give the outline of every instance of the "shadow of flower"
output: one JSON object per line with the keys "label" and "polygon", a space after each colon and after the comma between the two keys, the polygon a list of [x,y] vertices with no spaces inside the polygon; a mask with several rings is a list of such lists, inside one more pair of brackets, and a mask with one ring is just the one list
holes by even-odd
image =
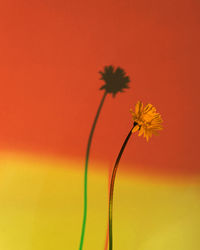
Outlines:
{"label": "shadow of flower", "polygon": [[119,67],[116,68],[116,71],[112,65],[109,66],[105,66],[104,68],[104,71],[99,71],[99,72],[101,75],[100,81],[101,80],[105,81],[105,84],[99,89],[101,90],[106,89],[104,90],[108,93],[112,93],[113,97],[119,92],[124,92],[124,89],[130,88],[129,87],[128,83],[130,82],[130,78],[128,77],[123,69]]}

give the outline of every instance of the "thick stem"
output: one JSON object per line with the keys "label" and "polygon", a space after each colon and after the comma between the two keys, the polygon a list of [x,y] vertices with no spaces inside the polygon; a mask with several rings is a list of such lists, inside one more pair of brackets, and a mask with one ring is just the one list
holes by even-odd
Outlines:
{"label": "thick stem", "polygon": [[79,250],[82,250],[83,246],[85,231],[87,215],[87,179],[88,169],[88,165],[90,150],[92,139],[94,132],[97,121],[101,110],[106,96],[107,94],[106,90],[103,96],[99,106],[94,120],[93,123],[90,133],[87,146],[85,162],[85,166],[84,183],[84,207],[83,218],[82,229],[80,243]]}
{"label": "thick stem", "polygon": [[[112,250],[113,248],[113,242],[112,225],[112,219],[113,201],[114,185],[117,169],[118,169],[118,165],[120,161],[122,155],[128,141],[132,133],[132,128],[126,138],[123,144],[116,161],[113,170],[111,180],[110,188],[109,203],[109,250]],[[133,128],[135,125],[134,123],[134,125]]]}

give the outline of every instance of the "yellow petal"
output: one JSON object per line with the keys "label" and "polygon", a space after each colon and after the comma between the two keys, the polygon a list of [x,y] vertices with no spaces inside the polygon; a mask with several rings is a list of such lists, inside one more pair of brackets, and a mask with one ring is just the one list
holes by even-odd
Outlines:
{"label": "yellow petal", "polygon": [[133,111],[132,116],[134,122],[137,118],[137,116]]}
{"label": "yellow petal", "polygon": [[146,130],[144,129],[143,137],[145,138],[146,136]]}
{"label": "yellow petal", "polygon": [[141,136],[144,132],[144,128],[142,126],[139,131],[138,137],[139,136]]}
{"label": "yellow petal", "polygon": [[133,133],[139,130],[139,126],[137,125],[132,129],[132,133]]}
{"label": "yellow petal", "polygon": [[144,109],[144,113],[148,112],[152,107],[154,105],[151,104],[147,104]]}
{"label": "yellow petal", "polygon": [[139,111],[139,104],[140,106],[139,102],[140,104],[139,100],[135,105],[135,114],[137,115]]}
{"label": "yellow petal", "polygon": [[138,101],[135,106],[135,114],[137,115],[141,112],[143,107],[143,103],[140,101]]}

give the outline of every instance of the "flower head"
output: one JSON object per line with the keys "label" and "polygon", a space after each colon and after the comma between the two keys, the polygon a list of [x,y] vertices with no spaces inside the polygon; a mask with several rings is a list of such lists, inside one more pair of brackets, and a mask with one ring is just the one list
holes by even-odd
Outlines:
{"label": "flower head", "polygon": [[147,142],[152,135],[153,134],[157,134],[158,131],[163,129],[162,125],[160,124],[163,122],[160,114],[156,112],[156,108],[151,104],[147,104],[144,108],[143,106],[143,103],[140,101],[138,101],[135,106],[135,111],[133,112],[132,108],[130,111],[132,115],[134,123],[134,127],[132,131],[132,133],[139,131],[139,134],[137,135],[141,136],[143,133],[144,139],[146,136]]}
{"label": "flower head", "polygon": [[130,81],[129,77],[125,75],[127,74],[125,72],[122,68],[118,67],[117,67],[115,71],[114,68],[111,64],[110,66],[106,66],[104,67],[104,71],[100,71],[101,77],[100,79],[105,81],[105,85],[101,86],[100,90],[105,89],[106,92],[108,93],[112,93],[113,97],[115,97],[116,93],[119,92],[123,92],[124,89],[129,88],[128,84]]}

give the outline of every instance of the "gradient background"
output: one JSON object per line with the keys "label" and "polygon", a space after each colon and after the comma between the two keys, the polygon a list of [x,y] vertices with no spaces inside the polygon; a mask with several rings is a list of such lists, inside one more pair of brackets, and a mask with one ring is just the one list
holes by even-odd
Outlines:
{"label": "gradient background", "polygon": [[154,104],[162,115],[165,129],[148,143],[142,138],[133,135],[123,156],[117,178],[114,201],[114,249],[161,250],[200,250],[199,234],[200,230],[200,196],[199,123],[199,100],[200,16],[200,0],[172,0],[166,1],[152,0],[107,0],[97,1],[31,0],[7,0],[0,2],[0,170],[0,250],[11,250],[78,249],[81,230],[83,207],[83,187],[84,159],[88,136],[95,114],[103,93],[98,90],[103,83],[98,72],[106,65],[121,66],[131,78],[130,89],[114,98],[107,96],[95,132],[90,158],[89,171],[89,192],[88,217],[84,249],[104,249],[107,225],[107,210],[109,175],[123,141],[132,125],[129,110],[139,100]]}

